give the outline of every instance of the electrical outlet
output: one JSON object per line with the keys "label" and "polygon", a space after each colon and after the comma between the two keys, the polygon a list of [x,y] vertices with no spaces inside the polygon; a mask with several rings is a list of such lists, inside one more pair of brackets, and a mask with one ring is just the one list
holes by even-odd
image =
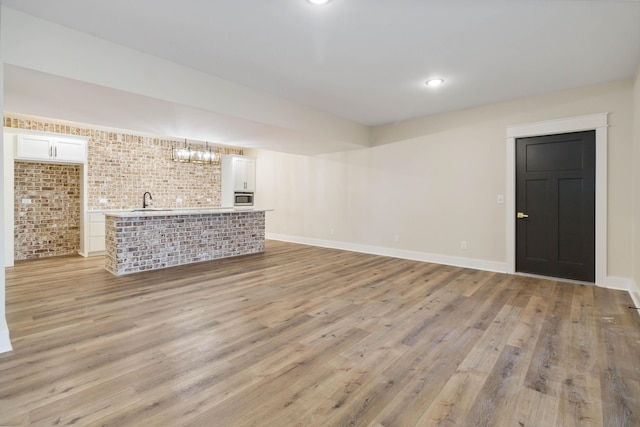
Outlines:
{"label": "electrical outlet", "polygon": [[176,203],[181,204],[183,201],[184,200],[180,197],[179,197],[176,199]]}
{"label": "electrical outlet", "polygon": [[467,250],[467,242],[465,241],[461,241],[461,245],[460,246],[462,250]]}
{"label": "electrical outlet", "polygon": [[394,235],[394,240],[395,242],[399,242],[400,236],[397,234]]}
{"label": "electrical outlet", "polygon": [[330,231],[330,235],[334,235],[335,233],[335,232],[334,228],[331,228]]}
{"label": "electrical outlet", "polygon": [[22,199],[22,204],[32,204],[32,199]]}
{"label": "electrical outlet", "polygon": [[99,203],[102,204],[106,204],[108,203],[108,199],[106,198],[99,198]]}
{"label": "electrical outlet", "polygon": [[504,204],[505,198],[504,200],[504,195],[497,195],[497,203],[500,204]]}

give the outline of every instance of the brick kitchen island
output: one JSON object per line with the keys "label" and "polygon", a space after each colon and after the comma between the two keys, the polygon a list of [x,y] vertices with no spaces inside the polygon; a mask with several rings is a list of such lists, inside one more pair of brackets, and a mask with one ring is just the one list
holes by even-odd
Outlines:
{"label": "brick kitchen island", "polygon": [[105,268],[115,275],[122,275],[217,259],[250,254],[264,251],[265,231],[265,210],[220,208],[216,209],[148,210],[140,211],[105,212]]}

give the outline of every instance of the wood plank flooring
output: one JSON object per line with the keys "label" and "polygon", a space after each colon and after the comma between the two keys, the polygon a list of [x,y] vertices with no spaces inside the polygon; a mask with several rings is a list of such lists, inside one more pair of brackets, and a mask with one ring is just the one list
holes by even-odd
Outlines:
{"label": "wood plank flooring", "polygon": [[103,258],[69,257],[23,262],[7,270],[7,316],[15,351],[0,355],[0,426],[11,426],[497,426],[640,426],[640,318],[626,293],[593,287],[270,241],[264,253],[121,277],[110,276],[103,268]]}

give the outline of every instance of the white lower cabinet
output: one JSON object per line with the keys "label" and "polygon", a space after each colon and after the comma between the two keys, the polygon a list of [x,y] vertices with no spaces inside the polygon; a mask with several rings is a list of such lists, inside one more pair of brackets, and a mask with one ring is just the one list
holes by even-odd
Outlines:
{"label": "white lower cabinet", "polygon": [[87,255],[89,256],[100,255],[104,253],[105,247],[105,218],[103,213],[89,213],[89,219],[88,224],[89,234]]}

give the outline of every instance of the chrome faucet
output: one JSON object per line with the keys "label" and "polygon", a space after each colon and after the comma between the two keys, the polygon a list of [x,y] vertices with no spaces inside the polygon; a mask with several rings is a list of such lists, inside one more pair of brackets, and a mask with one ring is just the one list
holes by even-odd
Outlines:
{"label": "chrome faucet", "polygon": [[151,203],[147,204],[147,202],[146,197],[148,193],[149,196],[149,201],[153,200],[150,192],[145,192],[143,195],[143,209],[147,208],[150,204]]}

